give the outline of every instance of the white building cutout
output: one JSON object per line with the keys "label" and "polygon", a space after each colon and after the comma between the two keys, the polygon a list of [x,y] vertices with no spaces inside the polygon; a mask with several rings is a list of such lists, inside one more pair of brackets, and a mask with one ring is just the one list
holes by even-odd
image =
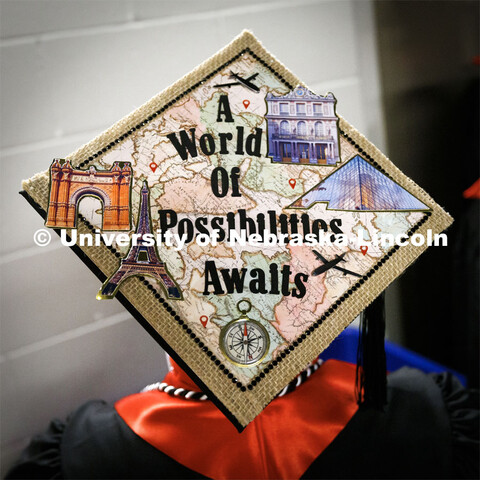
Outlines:
{"label": "white building cutout", "polygon": [[285,163],[296,163],[322,165],[335,165],[340,162],[339,152],[338,119],[335,112],[336,99],[333,94],[329,93],[325,96],[316,95],[304,87],[299,86],[284,96],[275,96],[269,93],[266,98],[268,108],[266,117],[268,122],[269,155],[274,162]]}

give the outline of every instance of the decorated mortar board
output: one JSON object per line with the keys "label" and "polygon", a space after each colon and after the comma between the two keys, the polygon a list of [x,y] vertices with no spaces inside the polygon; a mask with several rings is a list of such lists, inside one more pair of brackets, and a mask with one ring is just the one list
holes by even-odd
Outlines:
{"label": "decorated mortar board", "polygon": [[[65,159],[55,159],[46,171],[24,182],[23,195],[45,219],[45,225],[54,229],[98,277],[98,300],[118,299],[231,421],[241,431],[364,310],[357,384],[359,400],[381,406],[385,400],[385,360],[382,352],[384,330],[382,292],[453,220],[429,195],[408,178],[373,145],[336,112],[337,100],[333,93],[314,92],[262,47],[251,33],[245,32],[200,66]],[[87,207],[89,196],[102,200],[102,212]]]}

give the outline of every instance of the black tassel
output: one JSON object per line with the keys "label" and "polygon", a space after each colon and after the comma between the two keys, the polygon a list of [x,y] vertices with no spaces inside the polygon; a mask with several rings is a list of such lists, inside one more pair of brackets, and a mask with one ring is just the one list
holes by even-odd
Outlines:
{"label": "black tassel", "polygon": [[361,405],[371,407],[382,410],[387,401],[386,359],[384,342],[385,338],[385,296],[383,291],[360,315],[360,322],[359,341],[357,353],[356,392],[357,402]]}

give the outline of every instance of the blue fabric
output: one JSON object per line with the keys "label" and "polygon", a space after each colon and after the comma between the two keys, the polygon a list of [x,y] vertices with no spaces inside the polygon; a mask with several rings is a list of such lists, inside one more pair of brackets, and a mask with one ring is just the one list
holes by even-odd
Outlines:
{"label": "blue fabric", "polygon": [[[426,373],[433,373],[450,372],[456,376],[465,387],[466,385],[466,377],[458,372],[431,360],[423,356],[396,344],[386,339],[385,346],[387,365],[387,371],[392,372],[406,366],[416,368]],[[332,359],[340,360],[352,363],[356,363],[357,359],[358,331],[357,327],[351,326],[344,330],[320,356],[323,360]]]}

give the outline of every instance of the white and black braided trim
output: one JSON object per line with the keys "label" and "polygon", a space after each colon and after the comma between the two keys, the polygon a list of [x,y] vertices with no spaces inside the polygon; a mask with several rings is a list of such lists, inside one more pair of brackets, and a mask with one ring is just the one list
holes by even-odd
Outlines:
{"label": "white and black braided trim", "polygon": [[320,366],[323,362],[323,360],[319,358],[314,362],[312,363],[287,385],[276,397],[281,397],[293,391],[309,378],[311,374],[315,372]]}
{"label": "white and black braided trim", "polygon": [[203,401],[208,399],[207,395],[206,395],[201,392],[192,391],[181,388],[177,388],[164,382],[158,382],[153,384],[149,385],[142,389],[140,393],[158,390],[167,393],[172,396],[177,397],[182,397],[188,399]]}
{"label": "white and black braided trim", "polygon": [[[186,390],[182,388],[177,388],[164,382],[158,382],[149,385],[142,389],[140,393],[155,391],[161,391],[175,397],[180,397],[193,400],[202,401],[208,400],[208,396],[201,392]],[[311,374],[315,372],[324,361],[320,359],[318,359],[311,364],[286,386],[276,397],[281,397],[293,391],[309,378]]]}

